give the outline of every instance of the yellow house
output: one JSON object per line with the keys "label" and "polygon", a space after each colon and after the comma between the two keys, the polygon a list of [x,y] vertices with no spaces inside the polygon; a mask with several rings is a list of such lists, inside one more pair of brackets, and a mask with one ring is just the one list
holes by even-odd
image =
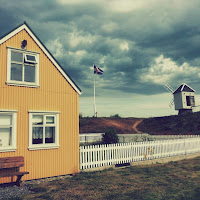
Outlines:
{"label": "yellow house", "polygon": [[[79,97],[81,90],[63,69],[26,23],[25,22],[0,39],[0,157],[24,156],[25,166],[20,170],[29,172],[29,175],[24,175],[23,180],[27,180],[75,173],[79,172]],[[1,178],[0,183],[11,181],[10,178]]]}

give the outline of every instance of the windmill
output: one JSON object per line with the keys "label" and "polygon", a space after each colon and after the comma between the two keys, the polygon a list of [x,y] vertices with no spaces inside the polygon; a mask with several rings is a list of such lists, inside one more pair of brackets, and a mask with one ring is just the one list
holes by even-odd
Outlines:
{"label": "windmill", "polygon": [[171,108],[174,103],[175,107],[175,111],[176,110],[180,111],[178,113],[179,115],[188,112],[192,112],[192,108],[195,107],[195,100],[194,96],[195,90],[191,88],[191,87],[184,83],[183,83],[175,90],[169,85],[167,84],[164,86],[169,92],[173,94],[173,98],[169,105],[170,105]]}

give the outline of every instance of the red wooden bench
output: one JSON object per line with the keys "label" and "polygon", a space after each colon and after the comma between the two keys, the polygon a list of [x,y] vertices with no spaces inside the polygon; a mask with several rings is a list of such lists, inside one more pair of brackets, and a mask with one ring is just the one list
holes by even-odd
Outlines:
{"label": "red wooden bench", "polygon": [[11,177],[11,182],[13,182],[13,177],[16,176],[17,176],[17,179],[15,183],[17,186],[21,186],[21,179],[23,175],[28,174],[30,173],[28,172],[20,172],[19,168],[24,166],[24,157],[20,156],[15,156],[17,157],[8,157],[0,158],[0,178],[3,177]]}

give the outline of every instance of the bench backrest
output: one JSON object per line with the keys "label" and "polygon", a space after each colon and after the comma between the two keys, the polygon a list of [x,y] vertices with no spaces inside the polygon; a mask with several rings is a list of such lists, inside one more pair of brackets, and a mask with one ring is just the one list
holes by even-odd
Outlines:
{"label": "bench backrest", "polygon": [[18,156],[14,157],[8,157],[0,158],[0,169],[5,169],[12,168],[23,167],[24,165],[24,157],[22,156]]}

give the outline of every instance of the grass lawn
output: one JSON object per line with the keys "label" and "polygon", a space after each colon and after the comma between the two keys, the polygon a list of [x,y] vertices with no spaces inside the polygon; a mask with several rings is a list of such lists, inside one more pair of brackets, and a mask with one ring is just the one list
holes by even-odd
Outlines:
{"label": "grass lawn", "polygon": [[71,178],[67,178],[62,180],[56,180],[39,184],[30,186],[30,189],[35,193],[22,198],[25,199],[78,199],[86,199],[111,199],[122,200],[126,199],[141,200],[200,200],[200,157],[196,157],[198,158],[174,162],[171,162],[167,164],[158,164],[146,166],[137,166],[120,169],[111,169],[103,171],[85,173],[81,173]]}

